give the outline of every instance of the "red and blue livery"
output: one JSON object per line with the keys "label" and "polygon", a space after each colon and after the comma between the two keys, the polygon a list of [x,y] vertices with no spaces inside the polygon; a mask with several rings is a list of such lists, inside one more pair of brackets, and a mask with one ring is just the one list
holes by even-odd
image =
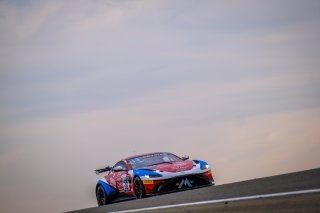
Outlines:
{"label": "red and blue livery", "polygon": [[199,160],[189,160],[189,157],[185,156],[181,158],[171,153],[165,152],[157,152],[129,157],[118,162],[112,167],[108,167],[94,171],[98,174],[106,171],[106,175],[97,182],[96,189],[96,197],[99,206],[126,199],[139,198],[164,193],[214,185],[214,181],[210,166],[206,162]]}

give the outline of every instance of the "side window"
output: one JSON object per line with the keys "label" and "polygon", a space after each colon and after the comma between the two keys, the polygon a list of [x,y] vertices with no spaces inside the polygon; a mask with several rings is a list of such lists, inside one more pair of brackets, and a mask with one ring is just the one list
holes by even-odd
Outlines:
{"label": "side window", "polygon": [[123,161],[119,161],[121,162],[116,163],[113,168],[120,168],[126,170],[128,169],[124,162]]}

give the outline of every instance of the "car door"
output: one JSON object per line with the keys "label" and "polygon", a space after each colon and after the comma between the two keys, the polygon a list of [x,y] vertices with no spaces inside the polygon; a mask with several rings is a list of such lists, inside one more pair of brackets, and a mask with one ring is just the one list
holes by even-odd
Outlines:
{"label": "car door", "polygon": [[130,176],[128,172],[128,169],[126,165],[123,161],[119,161],[113,168],[113,171],[115,175],[116,186],[119,191],[120,192],[128,194],[131,190],[131,180]]}

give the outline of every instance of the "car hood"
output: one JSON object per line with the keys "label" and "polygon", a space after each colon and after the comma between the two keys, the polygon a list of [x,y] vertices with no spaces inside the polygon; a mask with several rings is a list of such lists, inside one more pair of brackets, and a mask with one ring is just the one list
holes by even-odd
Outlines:
{"label": "car hood", "polygon": [[182,161],[169,163],[165,163],[148,167],[148,169],[164,171],[165,172],[177,172],[191,170],[193,167],[193,162],[189,160],[185,161]]}

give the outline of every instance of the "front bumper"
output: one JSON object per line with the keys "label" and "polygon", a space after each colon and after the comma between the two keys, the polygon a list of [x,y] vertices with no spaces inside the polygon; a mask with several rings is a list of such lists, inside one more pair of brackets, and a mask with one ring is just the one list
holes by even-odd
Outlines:
{"label": "front bumper", "polygon": [[147,196],[148,195],[163,193],[166,193],[176,191],[184,190],[206,186],[214,185],[214,181],[210,170],[209,171],[204,173],[198,174],[192,174],[183,176],[179,176],[167,179],[160,180],[156,180],[151,183],[148,183],[144,184]]}

